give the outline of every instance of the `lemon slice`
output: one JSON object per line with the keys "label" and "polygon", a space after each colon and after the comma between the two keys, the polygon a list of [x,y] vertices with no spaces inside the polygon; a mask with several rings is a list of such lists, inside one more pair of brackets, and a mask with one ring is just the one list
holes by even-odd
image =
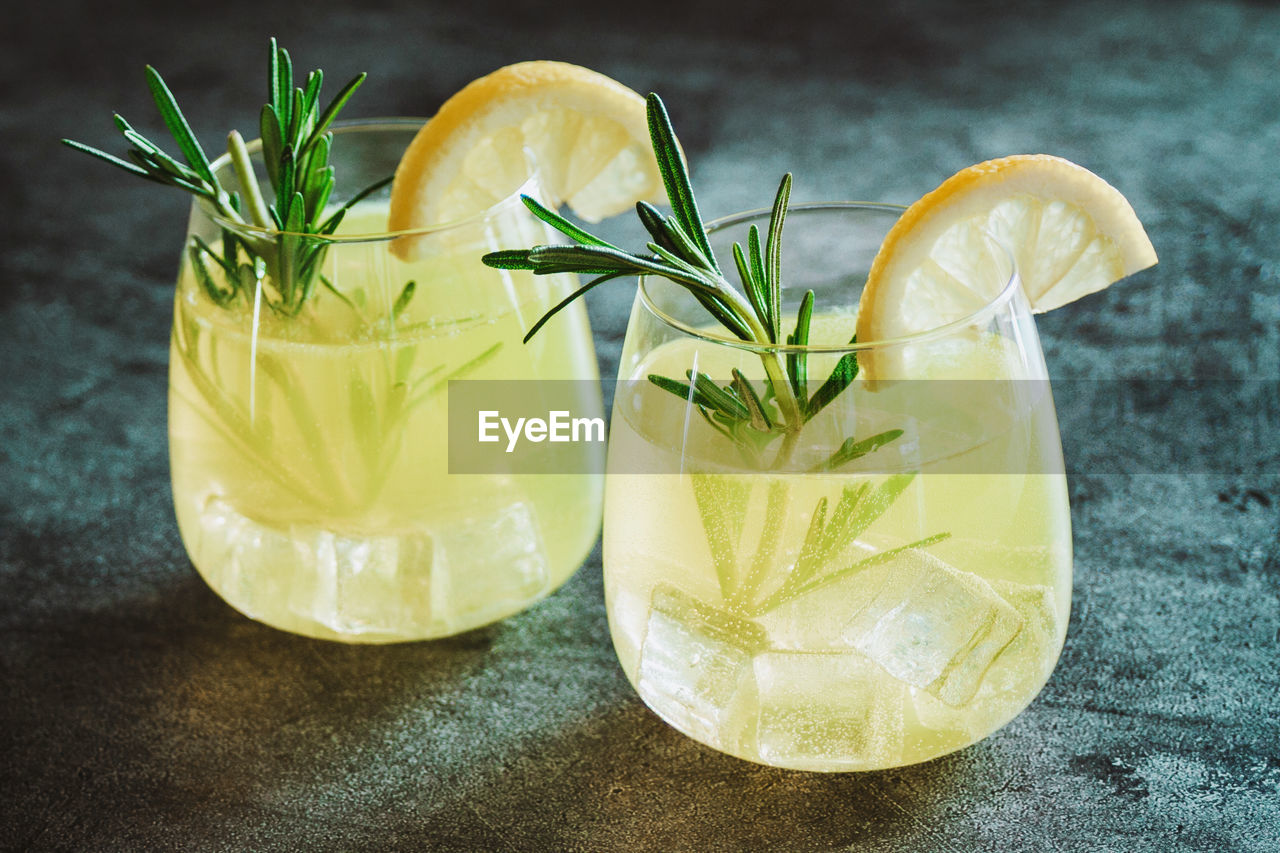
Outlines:
{"label": "lemon slice", "polygon": [[[1156,263],[1155,250],[1129,203],[1115,188],[1085,168],[1051,155],[1016,155],[969,166],[911,205],[886,236],[875,258],[859,304],[857,331],[859,341],[883,341],[931,329],[973,314],[1000,293],[1009,280],[1008,252],[1012,256],[1032,310],[1041,313],[1075,300]],[[888,353],[864,353],[863,369],[878,361],[885,367]]]}
{"label": "lemon slice", "polygon": [[[568,205],[583,219],[593,222],[626,210],[642,199],[665,199],[655,158],[651,152],[644,101],[639,94],[606,76],[566,62],[530,61],[507,66],[468,84],[445,102],[437,114],[422,127],[402,157],[393,181],[388,226],[393,231],[430,227],[480,212],[520,187],[536,167],[549,202]],[[413,255],[413,240],[400,240],[395,247],[401,255]]]}

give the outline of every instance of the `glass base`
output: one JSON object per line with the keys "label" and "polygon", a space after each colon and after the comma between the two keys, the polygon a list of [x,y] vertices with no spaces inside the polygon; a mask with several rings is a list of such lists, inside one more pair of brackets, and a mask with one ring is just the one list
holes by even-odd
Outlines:
{"label": "glass base", "polygon": [[586,555],[594,537],[569,548],[549,548],[534,507],[524,500],[397,530],[340,530],[299,525],[273,527],[245,516],[220,497],[208,497],[189,524],[181,524],[192,561],[211,588],[245,616],[277,628],[307,636],[357,643],[383,643],[449,636],[498,621],[543,598],[564,582]]}
{"label": "glass base", "polygon": [[[999,589],[981,604],[950,591],[927,602],[917,595],[874,613],[875,603],[850,620],[850,644],[817,650],[779,646],[764,624],[702,602],[675,587],[662,585],[654,590],[632,680],[644,703],[678,730],[711,747],[754,762],[791,769],[828,772],[886,769],[931,760],[981,740],[1013,719],[1041,689],[1053,667],[1063,636],[1052,589],[997,582]],[[932,644],[945,660],[941,678],[920,670],[924,647]],[[940,630],[947,619],[981,625],[972,637],[948,636]],[[996,602],[1013,629],[997,638]],[[810,603],[837,611],[846,610],[830,594]],[[912,635],[884,641],[900,628]],[[937,577],[922,586],[937,593]],[[915,668],[903,672],[904,661]]]}

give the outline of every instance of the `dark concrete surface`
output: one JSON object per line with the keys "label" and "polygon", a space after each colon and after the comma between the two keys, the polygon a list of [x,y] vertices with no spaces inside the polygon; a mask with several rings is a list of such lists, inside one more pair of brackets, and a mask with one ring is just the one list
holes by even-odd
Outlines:
{"label": "dark concrete surface", "polygon": [[[313,1],[134,6],[32,2],[9,11],[0,36],[0,534],[0,848],[19,850],[439,850],[1280,851],[1280,489],[1274,384],[1280,377],[1280,9],[1261,3],[1055,3],[932,5],[914,3],[840,12],[755,0],[704,12],[694,4],[629,4],[624,11],[491,0],[462,3]],[[590,66],[668,99],[710,214],[766,204],[783,169],[796,172],[795,197],[911,201],[961,166],[1023,150],[1059,153],[1100,172],[1131,199],[1162,257],[1158,268],[1039,320],[1052,374],[1073,390],[1106,378],[1212,379],[1193,406],[1174,392],[1096,413],[1109,394],[1062,399],[1078,571],[1070,633],[1054,678],[1026,713],[984,743],[925,765],[871,774],[817,775],[762,768],[714,753],[679,735],[642,707],[617,667],[606,632],[598,551],[564,589],[522,615],[452,640],[388,647],[349,647],[290,636],[242,619],[204,586],[183,554],[168,494],[165,407],[169,301],[188,202],[56,147],[60,135],[107,144],[112,109],[155,132],[141,70],[147,61],[164,71],[203,137],[255,126],[268,35],[280,35],[302,66],[325,65],[331,80],[371,72],[350,115],[427,114],[468,79],[520,58],[563,58]],[[591,302],[604,373],[614,370],[631,293],[621,285]],[[1269,395],[1239,397],[1246,378],[1273,383]]]}

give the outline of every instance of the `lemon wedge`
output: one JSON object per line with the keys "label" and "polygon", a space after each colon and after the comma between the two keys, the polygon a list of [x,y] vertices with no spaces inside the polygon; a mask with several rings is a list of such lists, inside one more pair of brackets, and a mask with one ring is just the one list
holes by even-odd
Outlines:
{"label": "lemon wedge", "polygon": [[[1154,248],[1127,199],[1106,181],[1075,163],[1049,155],[1015,155],[966,167],[909,207],[886,236],[875,258],[859,303],[857,331],[858,341],[884,341],[935,328],[974,313],[1000,293],[1009,280],[1011,254],[1032,310],[1043,312],[1071,302],[1158,262]],[[864,369],[886,359],[869,351],[862,360]]]}
{"label": "lemon wedge", "polygon": [[[666,200],[647,131],[645,102],[639,94],[605,75],[576,65],[552,61],[529,61],[503,67],[466,85],[444,103],[436,115],[422,127],[400,160],[392,186],[388,226],[393,231],[426,228],[480,212],[519,188],[536,168],[544,192],[555,207],[566,202],[580,218],[593,222],[626,210],[642,199]],[[401,256],[413,256],[415,242],[406,238],[394,244]]]}

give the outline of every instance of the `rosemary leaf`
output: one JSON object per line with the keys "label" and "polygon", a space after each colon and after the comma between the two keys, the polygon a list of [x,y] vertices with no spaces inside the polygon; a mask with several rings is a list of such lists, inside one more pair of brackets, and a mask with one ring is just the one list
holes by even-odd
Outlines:
{"label": "rosemary leaf", "polygon": [[647,109],[651,139],[669,201],[678,220],[688,235],[693,238],[715,271],[719,273],[706,234],[702,219],[689,181],[687,167],[664,104],[656,95],[650,94],[647,99]]}
{"label": "rosemary leaf", "polygon": [[[134,129],[126,124],[121,130],[122,136],[128,141],[134,145],[138,152],[150,156],[163,152],[161,148],[156,145]],[[119,122],[124,123],[123,118]]]}
{"label": "rosemary leaf", "polygon": [[397,298],[392,308],[392,321],[395,322],[408,306],[413,297],[416,290],[416,281],[410,280],[406,284]]}
{"label": "rosemary leaf", "polygon": [[173,174],[161,166],[155,156],[149,152],[142,151],[135,148],[127,152],[129,156],[139,168],[143,169],[147,178],[156,182],[180,188],[197,195],[208,198],[212,198],[212,193],[203,182],[197,184],[179,177]]}
{"label": "rosemary leaf", "polygon": [[688,383],[659,375],[651,374],[647,377],[651,383],[690,404],[695,405],[712,426],[722,433],[732,438],[732,434],[719,424],[730,424],[737,425],[744,410],[735,398],[722,393],[711,381],[701,384],[695,381]]}
{"label": "rosemary leaf", "polygon": [[536,266],[529,258],[530,250],[524,249],[515,249],[511,250],[503,250],[487,253],[482,258],[483,263],[492,268],[512,270],[533,270]]}
{"label": "rosemary leaf", "polygon": [[694,277],[703,278],[702,274],[698,268],[673,252],[654,242],[648,242],[647,247],[661,259],[689,275]]}
{"label": "rosemary leaf", "polygon": [[[218,259],[230,276],[236,268],[239,251],[238,247],[241,243],[240,238],[230,229],[222,228],[222,256]],[[238,199],[233,196],[233,203],[238,203]],[[230,280],[235,281],[234,276]]]}
{"label": "rosemary leaf", "polygon": [[325,133],[340,111],[359,87],[365,81],[367,74],[362,72],[346,84],[333,99],[317,120],[304,146],[304,150],[316,144],[318,138]]}
{"label": "rosemary leaf", "polygon": [[286,227],[285,223],[289,221],[290,210],[296,179],[296,163],[293,150],[286,142],[281,150],[278,171],[278,176],[275,186],[275,199],[274,206],[282,223],[280,227],[285,230],[293,230]]}
{"label": "rosemary leaf", "polygon": [[639,219],[654,241],[669,251],[675,252],[679,251],[679,247],[668,230],[665,217],[652,205],[642,200],[636,203],[636,211]]}
{"label": "rosemary leaf", "polygon": [[741,280],[753,310],[761,326],[767,330],[772,326],[769,314],[769,301],[765,295],[763,282],[756,277],[747,258],[740,244],[735,241],[732,245],[732,254]]}
{"label": "rosemary leaf", "polygon": [[714,269],[714,264],[710,262],[701,249],[673,217],[668,217],[663,220],[663,230],[667,240],[675,246],[675,251],[688,262],[703,269]]}
{"label": "rosemary leaf", "polygon": [[715,568],[722,596],[727,601],[732,600],[736,591],[738,568],[738,550],[750,495],[750,484],[733,477],[702,474],[692,474],[690,480],[692,489]]}
{"label": "rosemary leaf", "polygon": [[577,242],[584,245],[605,247],[621,252],[622,250],[608,242],[594,236],[571,222],[559,214],[545,207],[535,199],[522,193],[521,199],[524,204],[536,217]]}
{"label": "rosemary leaf", "polygon": [[306,193],[306,207],[308,219],[313,221],[326,207],[335,182],[335,169],[331,166],[327,166],[322,169],[318,170],[309,178]]}
{"label": "rosemary leaf", "polygon": [[[858,372],[856,353],[850,352],[841,357],[827,380],[820,387],[807,404],[805,414],[805,421],[811,419],[830,403],[852,383]],[[856,338],[849,343],[856,342]]]}
{"label": "rosemary leaf", "polygon": [[153,166],[155,170],[183,181],[192,185],[196,185],[203,179],[187,166],[178,162],[157,147],[147,151],[140,151],[139,154]]}
{"label": "rosemary leaf", "polygon": [[193,234],[191,240],[194,247],[200,252],[207,255],[216,263],[221,267],[228,276],[233,276],[236,272],[235,267],[229,262],[219,255],[198,235]]}
{"label": "rosemary leaf", "polygon": [[202,178],[213,186],[217,183],[203,150],[194,136],[171,91],[154,67],[147,65],[146,70],[147,81],[154,100],[166,125],[192,169]]}
{"label": "rosemary leaf", "polygon": [[695,402],[696,395],[691,384],[660,375],[650,374],[647,378],[654,385],[690,402]]}
{"label": "rosemary leaf", "polygon": [[721,388],[708,376],[695,370],[690,370],[686,373],[698,394],[708,402],[711,407],[719,410],[739,421],[747,421],[750,417],[750,412],[746,404],[736,397]]}
{"label": "rosemary leaf", "polygon": [[[802,349],[787,352],[788,371],[796,398],[801,403],[802,413],[808,418],[807,352]],[[815,297],[814,290],[808,290],[802,300],[798,310],[795,331],[788,338],[788,343],[795,347],[808,347],[811,321]]]}
{"label": "rosemary leaf", "polygon": [[492,359],[503,347],[503,341],[498,341],[454,370],[437,380],[422,394],[411,403],[411,407],[419,404],[424,399],[446,388],[451,380],[461,379],[477,370]]}
{"label": "rosemary leaf", "polygon": [[316,233],[327,236],[335,233],[337,229],[345,218],[346,208],[342,208],[337,211],[328,219],[318,227]]}
{"label": "rosemary leaf", "polygon": [[196,236],[188,247],[188,255],[191,267],[200,286],[215,304],[224,305],[235,297],[236,291],[235,287],[225,288],[217,283],[205,265],[203,255],[207,254],[221,265],[222,261]]}
{"label": "rosemary leaf", "polygon": [[365,187],[355,194],[338,208],[331,217],[318,227],[317,233],[332,234],[350,209],[363,200],[390,184],[394,178],[394,174],[388,176]]}
{"label": "rosemary leaf", "polygon": [[303,133],[302,125],[305,119],[302,108],[303,96],[302,90],[295,88],[292,93],[292,106],[290,110],[290,118],[285,135],[285,139],[289,147],[297,152],[299,136]]}
{"label": "rosemary leaf", "polygon": [[781,295],[782,284],[781,277],[781,241],[789,200],[792,181],[792,175],[788,172],[782,178],[777,192],[771,214],[765,250],[767,288],[770,299],[771,339],[776,342],[780,334]]}
{"label": "rosemary leaf", "polygon": [[754,600],[770,568],[775,560],[779,544],[787,519],[787,505],[790,499],[790,487],[786,480],[774,478],[768,481],[766,506],[757,548],[752,560],[747,576],[742,585],[742,595],[748,601]]}
{"label": "rosemary leaf", "polygon": [[273,37],[270,41],[269,64],[269,101],[280,123],[280,133],[282,137],[289,120],[287,112],[289,105],[286,101],[286,95],[292,87],[292,74],[287,51],[278,46],[277,40]]}
{"label": "rosemary leaf", "polygon": [[732,434],[723,426],[719,424],[703,405],[696,408],[709,426],[718,432],[727,439],[734,441]]}
{"label": "rosemary leaf", "polygon": [[864,482],[859,484],[845,487],[842,491],[841,496],[832,510],[830,519],[825,528],[818,547],[819,553],[829,556],[835,547],[856,537],[857,533],[850,537],[845,536],[855,513],[871,488],[869,483]]}
{"label": "rosemary leaf", "polygon": [[760,432],[772,430],[773,425],[766,413],[760,400],[750,383],[742,373],[735,368],[732,372],[733,379],[732,386],[749,411],[751,426]]}
{"label": "rosemary leaf", "polygon": [[527,343],[542,327],[549,320],[565,307],[589,290],[605,282],[613,279],[626,273],[607,273],[598,276],[576,290],[568,296],[560,301],[541,317],[524,337],[523,342]]}
{"label": "rosemary leaf", "polygon": [[305,214],[305,201],[301,192],[294,191],[288,200],[287,213],[285,220],[285,230],[293,234],[300,234],[304,232]]}
{"label": "rosemary leaf", "polygon": [[735,336],[744,341],[753,341],[753,336],[747,324],[731,310],[725,307],[723,302],[699,292],[693,294],[703,306],[710,313]]}
{"label": "rosemary leaf", "polygon": [[146,170],[112,155],[87,145],[65,138],[60,142],[74,149],[98,158],[130,173],[145,178],[154,179],[152,175]]}
{"label": "rosemary leaf", "polygon": [[850,540],[860,535],[889,508],[898,497],[914,481],[915,473],[890,475],[881,485],[871,492],[859,506],[857,513],[846,527],[845,534]]}
{"label": "rosemary leaf", "polygon": [[921,550],[950,538],[950,532],[942,532],[904,545],[878,552],[847,567],[817,578],[797,588],[790,597],[799,597],[861,572],[876,565],[883,564],[908,551]]}
{"label": "rosemary leaf", "polygon": [[816,506],[792,574],[788,579],[788,583],[803,584],[821,565],[819,545],[821,541],[825,523],[828,501],[827,497],[821,497]]}
{"label": "rosemary leaf", "polygon": [[281,126],[278,116],[272,104],[264,104],[260,113],[259,130],[269,183],[274,187],[279,185],[279,160],[278,153],[282,147]]}
{"label": "rosemary leaf", "polygon": [[340,291],[327,276],[320,274],[318,277],[321,283],[329,292],[340,300],[358,314],[359,310],[352,300]]}
{"label": "rosemary leaf", "polygon": [[293,72],[291,58],[289,52],[283,48],[279,48],[277,52],[279,57],[278,66],[278,98],[275,102],[282,124],[282,135],[285,139],[289,138],[288,130],[293,124]]}
{"label": "rosemary leaf", "polygon": [[[303,114],[314,122],[315,110],[323,81],[323,71],[318,69],[309,72],[305,89],[303,94],[302,105]],[[308,132],[312,129],[307,127]]]}
{"label": "rosemary leaf", "polygon": [[811,471],[816,472],[834,470],[847,463],[867,455],[901,437],[904,431],[900,429],[893,429],[872,436],[866,439],[860,440],[851,437],[846,440],[828,460],[813,467]]}
{"label": "rosemary leaf", "polygon": [[770,342],[777,343],[776,338],[772,335],[773,321],[771,314],[772,306],[772,300],[768,298],[766,292],[769,286],[762,255],[759,228],[753,223],[749,228],[747,241],[748,259],[753,279],[759,289],[760,307],[758,311],[765,319],[762,324],[770,335]]}
{"label": "rosemary leaf", "polygon": [[628,272],[632,274],[652,273],[690,284],[705,291],[713,290],[701,276],[691,276],[683,270],[627,253],[611,246],[597,245],[572,246],[539,246],[529,251],[529,259],[537,264],[536,271],[542,274],[553,274],[557,272],[579,272],[591,274],[610,272]]}

